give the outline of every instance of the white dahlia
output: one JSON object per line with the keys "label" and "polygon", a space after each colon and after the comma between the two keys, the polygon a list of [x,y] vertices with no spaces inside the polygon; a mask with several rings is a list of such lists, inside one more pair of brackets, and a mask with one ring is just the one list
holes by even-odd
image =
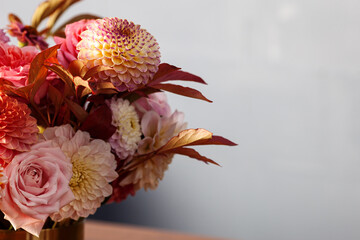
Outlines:
{"label": "white dahlia", "polygon": [[112,187],[109,183],[116,179],[118,175],[115,170],[116,168],[116,163],[114,155],[112,154],[110,145],[102,140],[96,139],[91,141],[89,133],[78,130],[76,134],[70,125],[64,125],[59,127],[49,128],[44,131],[44,137],[48,140],[54,140],[62,150],[71,160],[73,167],[73,175],[70,181],[70,187],[76,199],[67,205],[61,208],[59,212],[52,215],[51,218],[55,221],[60,221],[66,218],[71,218],[76,220],[80,217],[87,217],[95,212],[101,205],[105,198],[112,194]]}
{"label": "white dahlia", "polygon": [[138,147],[138,143],[141,139],[141,131],[139,122],[139,118],[134,107],[130,104],[128,100],[112,98],[108,103],[109,106],[112,112],[112,125],[116,127],[116,131],[109,140],[110,145],[116,152],[117,156],[121,159],[125,159],[128,157],[133,155]]}

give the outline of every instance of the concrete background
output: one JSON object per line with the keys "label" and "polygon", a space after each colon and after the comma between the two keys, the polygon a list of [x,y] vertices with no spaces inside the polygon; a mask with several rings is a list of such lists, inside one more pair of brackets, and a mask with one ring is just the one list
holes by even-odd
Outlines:
{"label": "concrete background", "polygon": [[[140,24],[156,37],[161,47],[162,61],[170,63],[202,77],[208,82],[208,86],[189,85],[197,88],[215,102],[211,104],[168,94],[171,107],[185,112],[189,127],[202,127],[227,137],[238,143],[239,147],[202,147],[197,149],[202,153],[218,161],[223,167],[209,166],[185,157],[176,157],[157,190],[152,192],[142,192],[120,204],[113,204],[101,208],[94,217],[103,219],[206,235],[248,240],[298,240],[341,239],[354,240],[360,238],[360,150],[360,110],[359,106],[360,68],[360,2],[353,0],[342,1],[306,0],[228,0],[168,1],[162,0],[144,1],[87,0],[76,4],[61,20],[63,21],[76,13],[94,13],[104,16],[126,18]],[[0,27],[7,24],[6,16],[8,12],[16,12],[24,21],[28,21],[38,1],[1,0]]]}

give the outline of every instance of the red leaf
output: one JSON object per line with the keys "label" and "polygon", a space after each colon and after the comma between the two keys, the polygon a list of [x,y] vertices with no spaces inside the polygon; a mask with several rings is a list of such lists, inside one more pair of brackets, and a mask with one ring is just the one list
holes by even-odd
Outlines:
{"label": "red leaf", "polygon": [[196,141],[190,144],[188,144],[188,146],[201,145],[221,145],[232,146],[236,146],[237,144],[223,137],[219,136],[212,136],[212,138],[210,139],[205,139]]}
{"label": "red leaf", "polygon": [[79,121],[80,123],[84,121],[88,117],[88,113],[78,104],[66,98],[65,97],[65,102],[66,102],[68,106],[71,111]]}
{"label": "red leaf", "polygon": [[81,124],[80,130],[86,131],[90,133],[91,137],[99,139],[107,140],[108,139],[113,135],[116,130],[116,127],[115,127],[111,124],[112,120],[112,114],[110,108],[106,105],[102,105],[102,106],[96,109],[96,110],[89,114],[89,115],[85,120],[82,125]]}
{"label": "red leaf", "polygon": [[213,102],[204,96],[203,96],[201,92],[192,88],[180,86],[181,85],[169,84],[157,84],[155,85],[151,85],[152,88],[160,89],[177,94],[184,96],[185,96],[202,100],[210,102]]}
{"label": "red leaf", "polygon": [[191,81],[206,84],[206,82],[201,78],[193,74],[179,70],[181,69],[165,63],[163,63],[159,65],[159,69],[156,74],[155,73],[153,80],[147,85],[151,86],[167,81],[172,80],[176,80]]}
{"label": "red leaf", "polygon": [[211,163],[216,165],[220,166],[219,164],[212,160],[206,157],[201,155],[196,151],[194,149],[188,148],[176,148],[178,149],[173,149],[168,151],[168,152],[178,154],[183,155],[200,160],[207,164]]}

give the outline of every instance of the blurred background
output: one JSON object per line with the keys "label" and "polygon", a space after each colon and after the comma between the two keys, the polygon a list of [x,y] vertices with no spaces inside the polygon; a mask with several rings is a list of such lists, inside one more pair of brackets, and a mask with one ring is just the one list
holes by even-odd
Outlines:
{"label": "blurred background", "polygon": [[[141,192],[121,203],[108,205],[99,209],[93,218],[225,238],[249,240],[296,240],[341,239],[354,240],[360,238],[360,107],[360,44],[360,2],[355,0],[340,1],[308,0],[196,0],[169,1],[163,0],[145,1],[86,0],[76,4],[60,19],[59,24],[78,13],[94,13],[102,16],[126,18],[140,25],[154,35],[160,44],[163,62],[167,62],[203,77],[208,82],[207,86],[190,84],[215,102],[209,103],[168,94],[169,102],[173,108],[184,112],[190,128],[202,127],[239,143],[238,147],[201,147],[196,150],[219,162],[222,167],[210,166],[189,158],[176,156],[157,191]],[[7,13],[14,12],[29,24],[34,8],[42,1],[1,0],[0,27],[7,25]]]}

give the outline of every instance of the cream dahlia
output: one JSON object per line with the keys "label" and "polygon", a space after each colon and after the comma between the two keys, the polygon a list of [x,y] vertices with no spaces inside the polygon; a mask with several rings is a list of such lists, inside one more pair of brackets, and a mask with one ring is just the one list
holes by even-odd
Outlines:
{"label": "cream dahlia", "polygon": [[67,205],[61,208],[59,212],[50,216],[55,221],[60,221],[66,218],[71,218],[76,220],[80,217],[87,217],[91,214],[95,213],[96,209],[100,207],[105,198],[112,194],[112,187],[109,183],[116,179],[118,175],[116,171],[116,163],[114,155],[111,152],[111,148],[109,144],[99,139],[91,140],[89,133],[78,130],[76,134],[70,125],[65,125],[58,127],[48,128],[44,131],[43,135],[46,140],[53,140],[71,160],[73,175],[70,181],[70,187],[76,199]]}
{"label": "cream dahlia", "polygon": [[[171,115],[167,117],[161,117],[156,111],[148,111],[143,117],[141,121],[141,127],[145,137],[139,142],[138,154],[145,154],[158,149],[167,143],[171,137],[175,136],[182,130],[186,129],[186,123],[183,122],[183,113],[176,111]],[[163,178],[164,174],[172,160],[173,154],[159,154],[140,163],[135,170],[134,170],[125,178],[120,182],[120,186],[125,186],[129,184],[134,184],[135,191],[144,188],[146,191],[148,188],[155,189],[158,185],[159,181]]]}
{"label": "cream dahlia", "polygon": [[38,140],[37,133],[38,135],[37,120],[30,115],[31,111],[26,104],[19,102],[14,98],[10,97],[4,93],[0,91],[0,165],[4,166],[8,164],[17,153],[31,150],[30,149],[31,145],[35,144]]}
{"label": "cream dahlia", "polygon": [[134,107],[126,100],[113,98],[107,102],[112,112],[112,125],[116,127],[116,130],[109,140],[110,145],[116,152],[117,156],[121,159],[125,159],[130,156],[134,154],[138,146],[137,144],[141,139],[141,132],[140,128],[139,119]]}
{"label": "cream dahlia", "polygon": [[92,67],[100,65],[111,67],[111,69],[101,73],[96,77],[100,81],[111,81],[114,86],[120,91],[133,90],[145,84],[151,79],[158,69],[160,62],[160,54],[158,44],[153,36],[144,29],[141,29],[140,26],[126,20],[115,18],[103,18],[95,21],[87,26],[88,30],[81,33],[81,40],[76,48],[80,51],[77,58],[86,62],[88,67]]}

